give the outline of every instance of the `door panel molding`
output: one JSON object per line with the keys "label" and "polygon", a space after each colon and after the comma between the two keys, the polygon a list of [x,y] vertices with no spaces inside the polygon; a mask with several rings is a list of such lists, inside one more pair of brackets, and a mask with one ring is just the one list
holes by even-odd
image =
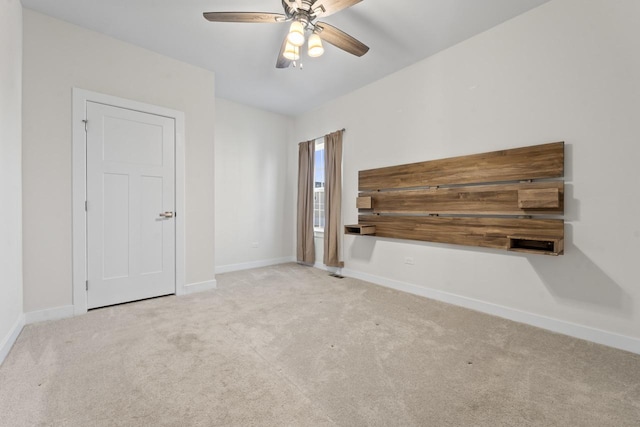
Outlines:
{"label": "door panel molding", "polygon": [[93,102],[166,117],[174,119],[175,123],[175,205],[177,214],[175,218],[175,271],[176,295],[183,295],[187,293],[185,286],[185,230],[184,175],[185,171],[184,134],[184,113],[179,111],[90,91],[73,87],[72,94],[72,238],[73,265],[72,270],[74,315],[78,315],[87,312],[87,293],[86,289],[87,271],[87,227],[85,205],[87,191],[86,137],[85,126],[91,126],[91,123],[85,123],[87,102]]}

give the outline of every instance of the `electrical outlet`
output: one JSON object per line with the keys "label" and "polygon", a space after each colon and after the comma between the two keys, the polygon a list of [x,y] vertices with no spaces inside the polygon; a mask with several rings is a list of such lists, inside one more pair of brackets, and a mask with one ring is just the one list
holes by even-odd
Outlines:
{"label": "electrical outlet", "polygon": [[404,263],[408,265],[413,265],[415,264],[414,259],[413,257],[405,257],[404,259]]}
{"label": "electrical outlet", "polygon": [[251,244],[251,248],[258,248],[259,246],[259,242],[252,242]]}

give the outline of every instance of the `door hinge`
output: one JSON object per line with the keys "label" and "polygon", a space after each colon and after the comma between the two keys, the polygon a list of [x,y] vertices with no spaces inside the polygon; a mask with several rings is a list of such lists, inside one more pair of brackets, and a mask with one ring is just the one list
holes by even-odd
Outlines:
{"label": "door hinge", "polygon": [[85,212],[88,211],[88,201],[86,201],[85,200],[84,205]]}
{"label": "door hinge", "polygon": [[85,285],[85,288],[88,292],[88,280],[86,280],[85,283],[86,287]]}
{"label": "door hinge", "polygon": [[89,120],[85,119],[81,121],[84,123],[85,132],[87,132],[87,125],[88,121]]}

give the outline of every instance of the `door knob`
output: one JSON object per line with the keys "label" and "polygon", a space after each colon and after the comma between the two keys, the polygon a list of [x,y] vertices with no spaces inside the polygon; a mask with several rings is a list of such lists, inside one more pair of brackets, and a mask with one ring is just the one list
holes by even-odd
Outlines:
{"label": "door knob", "polygon": [[174,216],[174,212],[168,211],[166,212],[160,213],[159,216],[165,218],[173,218]]}

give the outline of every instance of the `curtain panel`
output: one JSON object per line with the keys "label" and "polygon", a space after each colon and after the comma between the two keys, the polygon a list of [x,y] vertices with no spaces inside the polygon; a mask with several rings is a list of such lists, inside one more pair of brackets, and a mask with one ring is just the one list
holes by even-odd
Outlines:
{"label": "curtain panel", "polygon": [[315,140],[299,143],[298,179],[297,218],[297,261],[304,264],[311,265],[315,264],[315,252],[313,220],[314,196],[314,168]]}
{"label": "curtain panel", "polygon": [[342,235],[341,231],[342,223],[341,205],[342,195],[342,171],[343,131],[340,130],[325,136],[325,220],[324,243],[324,264],[331,267],[343,267],[343,263],[341,259],[341,240]]}

